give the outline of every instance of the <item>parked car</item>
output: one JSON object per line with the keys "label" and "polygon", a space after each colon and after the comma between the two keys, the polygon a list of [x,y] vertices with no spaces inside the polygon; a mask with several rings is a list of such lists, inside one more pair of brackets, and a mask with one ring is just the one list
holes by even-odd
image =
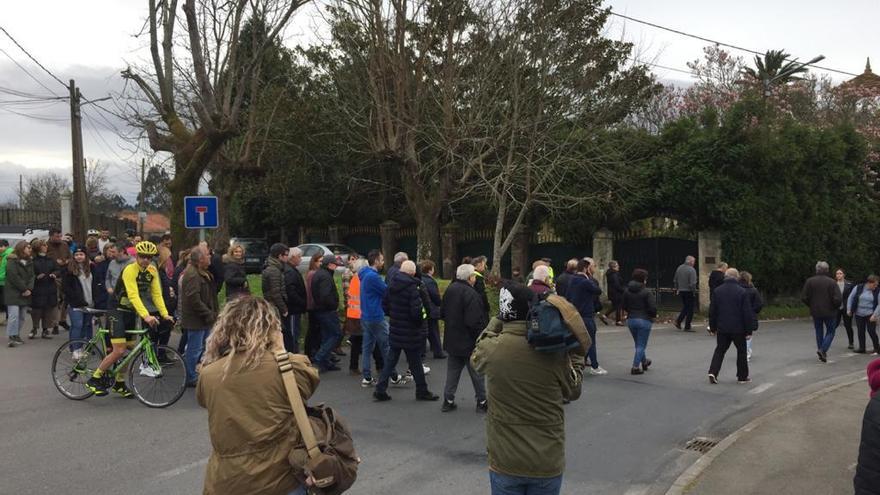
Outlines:
{"label": "parked car", "polygon": [[[297,246],[303,253],[302,260],[298,267],[302,273],[307,273],[311,258],[316,254],[325,256],[332,255],[340,257],[345,265],[348,261],[350,255],[360,256],[354,249],[348,246],[339,244],[309,243]],[[344,265],[338,267],[336,272],[341,274],[345,269]]]}
{"label": "parked car", "polygon": [[268,256],[268,246],[264,239],[258,238],[251,238],[238,237],[230,239],[230,245],[240,244],[244,249],[245,269],[247,273],[260,273]]}
{"label": "parked car", "polygon": [[18,242],[23,240],[31,243],[35,239],[48,240],[48,230],[38,227],[15,225],[8,225],[6,226],[0,226],[0,239],[4,239],[8,241],[10,246],[15,246]]}

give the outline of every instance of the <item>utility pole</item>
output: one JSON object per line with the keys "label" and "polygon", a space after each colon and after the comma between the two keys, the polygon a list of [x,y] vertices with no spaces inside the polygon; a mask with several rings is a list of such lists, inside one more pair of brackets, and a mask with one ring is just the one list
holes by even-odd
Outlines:
{"label": "utility pole", "polygon": [[145,162],[145,158],[142,158],[141,170],[140,179],[140,194],[138,212],[138,232],[141,233],[143,232],[144,223],[144,219],[141,212],[145,212],[145,173],[146,167]]}
{"label": "utility pole", "polygon": [[23,189],[23,176],[24,175],[20,174],[19,179],[19,208],[23,210],[23,200],[24,196]]}
{"label": "utility pole", "polygon": [[73,178],[72,217],[73,236],[79,242],[84,242],[86,237],[88,218],[88,208],[85,187],[84,156],[82,140],[82,127],[80,107],[81,94],[72,78],[69,87],[70,95],[71,117],[72,155]]}

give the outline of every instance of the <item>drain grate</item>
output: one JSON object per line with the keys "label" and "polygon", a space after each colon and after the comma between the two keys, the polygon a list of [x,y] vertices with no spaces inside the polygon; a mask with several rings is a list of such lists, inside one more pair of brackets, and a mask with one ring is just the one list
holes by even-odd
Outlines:
{"label": "drain grate", "polygon": [[719,443],[715,440],[703,437],[696,437],[686,443],[685,449],[695,451],[701,453],[706,453]]}

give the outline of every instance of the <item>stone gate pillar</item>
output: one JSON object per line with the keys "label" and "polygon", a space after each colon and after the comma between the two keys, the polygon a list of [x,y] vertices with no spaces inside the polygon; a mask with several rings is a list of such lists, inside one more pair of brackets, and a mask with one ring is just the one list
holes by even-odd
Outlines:
{"label": "stone gate pillar", "polygon": [[[72,232],[72,220],[71,199],[72,195],[68,190],[60,194],[61,202],[60,213],[61,223],[60,228],[63,233]],[[114,234],[121,234],[118,232]]]}
{"label": "stone gate pillar", "polygon": [[698,289],[699,297],[698,301],[700,310],[708,310],[710,299],[708,280],[711,273],[722,260],[721,233],[716,231],[700,231],[698,234]]}
{"label": "stone gate pillar", "polygon": [[528,226],[522,224],[511,245],[511,269],[516,268],[520,269],[522,278],[525,279],[531,268],[529,257],[530,231]]}
{"label": "stone gate pillar", "polygon": [[459,258],[457,246],[458,242],[459,227],[453,223],[449,223],[441,228],[441,232],[442,252],[443,256],[441,269],[439,271],[444,279],[454,279],[457,266],[459,262]]}
{"label": "stone gate pillar", "polygon": [[385,259],[385,264],[386,268],[392,266],[395,253],[398,251],[399,241],[400,224],[391,220],[389,220],[380,224],[381,246],[382,252]]}
{"label": "stone gate pillar", "polygon": [[603,295],[607,296],[607,285],[605,276],[609,262],[613,259],[613,233],[604,227],[594,232],[592,246],[592,257],[596,264],[596,268],[594,274],[603,292]]}

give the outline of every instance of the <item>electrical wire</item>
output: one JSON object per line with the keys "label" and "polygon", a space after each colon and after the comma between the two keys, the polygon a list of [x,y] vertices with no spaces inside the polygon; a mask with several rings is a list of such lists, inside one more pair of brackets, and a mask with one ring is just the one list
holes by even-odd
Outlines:
{"label": "electrical wire", "polygon": [[[674,33],[683,36],[741,51],[760,56],[766,55],[764,53],[751,49],[727,43],[722,42],[661,25],[622,14],[610,10],[609,13],[614,16],[618,17],[659,29]],[[835,73],[851,76],[858,76],[858,74],[813,64],[808,65],[813,68]],[[784,59],[790,62],[797,62],[797,59]]]}
{"label": "electrical wire", "polygon": [[23,47],[6,29],[0,26],[0,30],[27,56],[44,71],[63,86],[64,88],[69,90],[69,86],[56,76],[44,66]]}
{"label": "electrical wire", "polygon": [[46,86],[23,66],[17,61],[7,52],[0,47],[0,53],[2,53],[20,69],[39,85],[57,97],[60,96],[59,95]]}

